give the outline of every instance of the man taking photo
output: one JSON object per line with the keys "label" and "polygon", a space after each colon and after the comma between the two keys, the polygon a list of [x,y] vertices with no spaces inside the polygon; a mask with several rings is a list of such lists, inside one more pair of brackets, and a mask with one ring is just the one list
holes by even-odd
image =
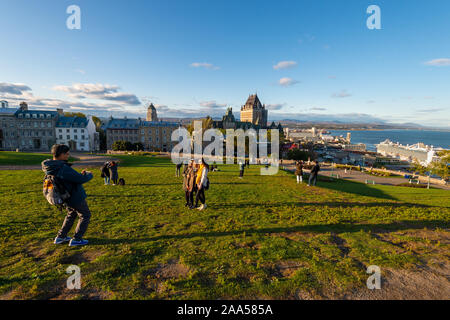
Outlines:
{"label": "man taking photo", "polygon": [[[91,214],[86,201],[87,196],[82,185],[93,178],[93,174],[89,171],[83,170],[81,174],[74,170],[68,162],[70,155],[70,150],[68,146],[61,144],[56,144],[51,147],[51,152],[53,156],[52,160],[49,159],[42,162],[42,169],[46,175],[53,175],[61,182],[70,195],[65,204],[67,211],[67,215],[60,230],[58,232],[57,236],[54,241],[54,244],[60,244],[69,242],[69,246],[78,246],[88,244],[88,241],[82,238],[85,233],[89,224]],[[75,230],[74,238],[72,239],[67,235],[74,223],[77,216],[79,217],[78,223]]]}

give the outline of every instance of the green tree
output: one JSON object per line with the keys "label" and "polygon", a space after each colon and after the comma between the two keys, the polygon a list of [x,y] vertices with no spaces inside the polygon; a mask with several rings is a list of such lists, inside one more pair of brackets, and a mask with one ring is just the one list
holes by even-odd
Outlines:
{"label": "green tree", "polygon": [[450,151],[442,151],[437,154],[439,156],[439,160],[430,164],[430,168],[432,172],[433,173],[439,176],[444,180],[448,180],[450,176]]}
{"label": "green tree", "polygon": [[291,149],[290,151],[289,149],[287,156],[289,160],[301,160],[306,161],[309,159],[313,160],[314,158],[315,160],[316,156],[313,152],[307,151],[303,151],[299,149]]}

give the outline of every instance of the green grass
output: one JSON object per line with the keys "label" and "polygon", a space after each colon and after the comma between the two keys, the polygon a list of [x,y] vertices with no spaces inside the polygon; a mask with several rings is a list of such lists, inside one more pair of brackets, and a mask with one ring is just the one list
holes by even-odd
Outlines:
{"label": "green grass", "polygon": [[[50,153],[44,154],[46,153],[26,153],[22,152],[4,151],[0,151],[0,165],[12,165],[16,166],[23,165],[39,165],[43,161],[52,157]],[[77,158],[72,157],[68,159],[71,162],[78,160]]]}
{"label": "green grass", "polygon": [[[210,173],[211,188],[206,193],[208,209],[202,212],[185,208],[181,180],[175,177],[175,166],[166,159],[147,156],[113,156],[121,160],[118,174],[128,182],[125,187],[103,185],[99,172],[94,172],[95,178],[85,185],[92,217],[86,237],[92,244],[82,248],[52,245],[52,241],[64,218],[56,209],[47,204],[41,193],[42,171],[0,171],[0,243],[0,298],[46,299],[50,298],[163,299],[246,299],[262,298],[289,299],[305,291],[313,297],[339,297],[355,288],[365,288],[366,267],[374,263],[382,268],[408,269],[447,258],[448,245],[416,234],[447,234],[450,220],[450,199],[448,191],[436,189],[430,190],[363,184],[343,181],[318,183],[318,187],[308,187],[304,184],[297,185],[293,175],[283,171],[274,176],[261,176],[256,165],[245,171],[244,179],[238,179],[238,165],[218,165],[221,171]],[[71,263],[81,267],[83,290],[76,292],[65,290],[66,269]]]}

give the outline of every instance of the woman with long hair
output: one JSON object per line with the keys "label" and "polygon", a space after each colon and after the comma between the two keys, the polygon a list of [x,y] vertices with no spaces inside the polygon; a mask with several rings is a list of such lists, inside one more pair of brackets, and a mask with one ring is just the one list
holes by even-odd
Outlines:
{"label": "woman with long hair", "polygon": [[[209,166],[202,157],[200,165],[197,172],[196,180],[197,190],[195,206],[198,210],[202,210],[206,209],[207,205],[206,206],[205,189],[209,187],[209,182],[207,177],[209,169]],[[202,204],[199,208],[198,206],[197,208],[199,199]]]}

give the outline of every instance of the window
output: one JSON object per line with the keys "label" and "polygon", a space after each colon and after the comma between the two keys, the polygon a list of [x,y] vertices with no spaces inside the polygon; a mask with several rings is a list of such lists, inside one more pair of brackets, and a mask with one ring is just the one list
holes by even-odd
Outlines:
{"label": "window", "polygon": [[51,118],[51,114],[47,114],[47,118],[50,119]]}
{"label": "window", "polygon": [[83,134],[81,137],[82,140],[85,140],[85,136]]}
{"label": "window", "polygon": [[74,129],[74,132],[77,133],[77,129]]}
{"label": "window", "polygon": [[47,122],[47,127],[50,128],[51,128],[52,125],[51,122]]}
{"label": "window", "polygon": [[30,114],[26,114],[25,116],[26,118],[30,118]]}
{"label": "window", "polygon": [[37,118],[37,114],[32,114],[32,118],[36,119]]}
{"label": "window", "polygon": [[70,135],[67,135],[67,140],[70,140]]}
{"label": "window", "polygon": [[74,137],[75,140],[78,140],[78,136],[76,134]]}
{"label": "window", "polygon": [[70,132],[69,129],[66,129],[66,133],[69,133]]}
{"label": "window", "polygon": [[80,147],[84,147],[85,145],[84,141],[83,143],[82,141],[80,144]]}
{"label": "window", "polygon": [[40,114],[40,116],[39,114],[40,118],[44,118],[44,114]]}
{"label": "window", "polygon": [[62,129],[59,129],[60,134],[62,131]]}
{"label": "window", "polygon": [[[19,114],[18,117],[19,118],[23,118],[23,114]],[[23,141],[22,140],[22,142],[23,142]]]}
{"label": "window", "polygon": [[41,124],[41,128],[44,128],[45,127],[45,123],[43,122],[39,123]]}
{"label": "window", "polygon": [[34,122],[34,127],[37,128],[38,127],[38,123],[36,122]]}
{"label": "window", "polygon": [[63,137],[62,135],[61,135],[59,135],[59,139],[61,139],[62,141]]}

